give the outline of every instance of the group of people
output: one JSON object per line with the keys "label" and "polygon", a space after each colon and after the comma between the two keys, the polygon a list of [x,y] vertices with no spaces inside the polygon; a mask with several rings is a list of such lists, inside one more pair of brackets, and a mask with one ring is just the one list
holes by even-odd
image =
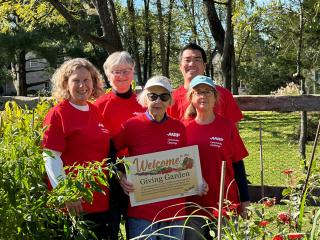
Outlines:
{"label": "group of people", "polygon": [[[226,173],[225,184],[228,188],[225,198],[238,206],[237,212],[245,217],[249,199],[247,180],[243,160],[248,154],[235,125],[243,116],[231,93],[226,89],[215,84],[212,79],[204,75],[206,60],[206,52],[195,43],[190,43],[180,50],[179,63],[185,84],[174,91],[168,78],[164,76],[154,76],[149,79],[141,92],[137,95],[132,88],[135,64],[130,54],[124,51],[111,54],[103,65],[104,70],[112,89],[104,94],[102,77],[96,68],[86,59],[77,58],[66,61],[57,69],[52,78],[53,87],[51,95],[59,101],[49,112],[44,121],[46,128],[43,139],[44,159],[50,187],[55,188],[66,176],[65,166],[84,165],[93,161],[101,161],[105,158],[114,154],[118,157],[133,156],[194,145],[198,145],[204,185],[199,195],[163,201],[132,207],[126,194],[135,190],[133,184],[127,180],[125,172],[121,172],[119,180],[109,179],[112,183],[110,189],[104,189],[104,194],[95,191],[92,204],[80,199],[76,202],[69,202],[65,204],[69,211],[95,223],[91,229],[99,239],[118,239],[118,235],[121,216],[125,216],[127,239],[154,233],[150,239],[166,239],[170,236],[180,239],[200,239],[200,233],[210,240],[209,230],[203,218],[188,218],[187,223],[185,216],[195,211],[192,207],[180,207],[189,202],[210,210],[218,208],[221,162],[226,161]],[[174,145],[167,140],[167,132],[178,133]],[[207,212],[199,212],[205,216]],[[186,229],[184,225],[191,227]]]}

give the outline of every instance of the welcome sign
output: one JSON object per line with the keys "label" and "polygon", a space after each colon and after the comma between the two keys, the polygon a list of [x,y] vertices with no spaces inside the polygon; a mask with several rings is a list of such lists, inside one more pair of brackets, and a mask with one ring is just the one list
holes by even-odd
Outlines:
{"label": "welcome sign", "polygon": [[135,191],[129,194],[131,206],[135,206],[166,200],[198,194],[203,183],[199,157],[198,146],[195,145],[187,147],[135,156],[127,158],[130,163],[129,171],[127,174],[127,179],[134,184]]}

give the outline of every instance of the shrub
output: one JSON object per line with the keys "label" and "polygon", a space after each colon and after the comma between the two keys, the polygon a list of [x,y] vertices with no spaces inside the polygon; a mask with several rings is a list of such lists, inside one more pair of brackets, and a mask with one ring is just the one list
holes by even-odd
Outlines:
{"label": "shrub", "polygon": [[100,185],[108,186],[106,170],[110,173],[114,173],[112,163],[105,167],[105,162],[97,162],[90,164],[86,167],[77,166],[72,168],[76,169],[77,174],[68,174],[66,180],[62,182],[52,191],[48,191],[45,176],[45,170],[40,143],[41,143],[43,132],[42,126],[43,118],[51,106],[51,102],[42,102],[33,110],[23,110],[14,102],[6,102],[4,111],[0,113],[0,217],[0,239],[87,239],[91,233],[88,229],[88,224],[79,218],[75,217],[64,211],[60,210],[66,201],[71,201],[81,197],[90,201],[92,198],[92,191],[102,191]]}
{"label": "shrub", "polygon": [[[318,124],[320,117],[320,113],[312,112],[314,113],[310,113],[307,118],[307,141],[313,141],[315,138],[316,133]],[[297,141],[299,140],[301,129],[301,125],[300,125],[294,129],[293,134],[289,135],[289,139],[291,139]]]}
{"label": "shrub", "polygon": [[293,82],[289,82],[291,83],[287,83],[286,87],[281,87],[275,91],[273,91],[272,90],[271,95],[282,96],[295,96],[300,94],[300,87],[296,84]]}

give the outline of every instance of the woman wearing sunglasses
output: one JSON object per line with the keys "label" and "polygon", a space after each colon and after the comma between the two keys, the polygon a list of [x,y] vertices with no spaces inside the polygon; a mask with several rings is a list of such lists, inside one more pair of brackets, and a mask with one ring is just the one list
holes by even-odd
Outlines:
{"label": "woman wearing sunglasses", "polygon": [[[146,112],[130,119],[123,124],[120,134],[114,138],[115,145],[117,149],[121,149],[127,146],[130,156],[134,156],[177,148],[185,146],[186,141],[185,128],[183,124],[179,121],[170,117],[166,113],[167,108],[173,103],[171,94],[172,90],[169,79],[163,76],[155,76],[148,80],[143,91],[138,96],[138,101],[142,106],[147,108]],[[149,227],[152,222],[174,217],[178,213],[184,216],[185,212],[181,209],[184,202],[184,197],[178,199],[168,200],[134,207],[128,206],[128,238],[133,238],[143,234],[148,234],[171,225],[182,225],[184,220],[162,221]],[[165,229],[158,233],[182,239],[182,228],[177,227]],[[133,185],[127,181],[124,174],[119,182],[126,193],[134,191]],[[163,236],[159,238],[155,235],[147,239],[170,239]],[[176,133],[173,141],[169,133]],[[161,210],[161,214],[157,215]]]}

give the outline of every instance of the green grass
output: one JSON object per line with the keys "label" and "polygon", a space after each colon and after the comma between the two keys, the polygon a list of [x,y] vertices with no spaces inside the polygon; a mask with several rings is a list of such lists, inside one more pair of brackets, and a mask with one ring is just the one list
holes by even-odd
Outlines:
{"label": "green grass", "polygon": [[[245,164],[249,181],[253,184],[260,185],[261,181],[260,153],[259,132],[259,122],[262,121],[262,156],[264,168],[264,185],[283,186],[286,184],[286,176],[281,172],[284,170],[290,168],[295,169],[295,176],[298,177],[302,175],[302,170],[303,162],[300,156],[298,142],[294,136],[300,124],[300,112],[289,113],[267,112],[251,112],[244,112],[245,118],[239,125],[240,134],[249,152],[249,156],[245,160]],[[311,160],[310,159],[312,149],[313,141],[309,141],[307,147],[307,161]],[[319,159],[319,148],[318,146],[315,157]]]}

